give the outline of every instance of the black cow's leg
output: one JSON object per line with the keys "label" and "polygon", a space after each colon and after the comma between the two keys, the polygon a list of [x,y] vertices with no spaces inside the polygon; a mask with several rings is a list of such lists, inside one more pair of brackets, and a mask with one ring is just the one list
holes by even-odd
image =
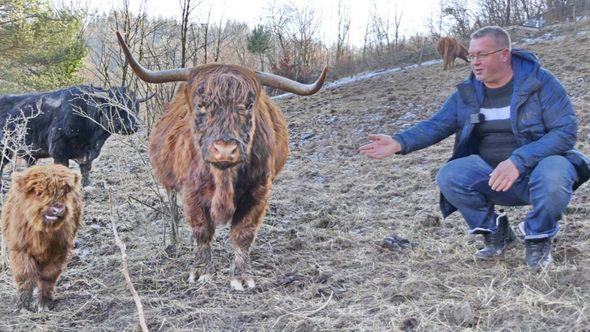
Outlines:
{"label": "black cow's leg", "polygon": [[79,165],[81,174],[82,176],[82,187],[91,186],[90,173],[92,166],[92,161],[88,161],[87,163]]}
{"label": "black cow's leg", "polygon": [[2,155],[2,157],[0,161],[0,180],[2,179],[3,171],[4,167],[9,163],[11,159],[11,155],[7,155]]}
{"label": "black cow's leg", "polygon": [[214,268],[211,261],[211,244],[215,231],[215,225],[207,211],[197,203],[199,198],[196,192],[191,193],[185,193],[183,196],[183,204],[187,220],[192,229],[193,236],[196,241],[197,248],[195,254],[195,268],[190,272],[189,283],[193,283],[197,277],[199,282],[205,282],[210,279],[214,271]]}
{"label": "black cow's leg", "polygon": [[[252,277],[248,273],[250,266],[250,248],[263,221],[266,212],[270,190],[270,184],[264,186],[260,186],[253,190],[250,194],[254,203],[246,207],[242,206],[238,207],[237,217],[232,221],[232,225],[230,237],[234,248],[235,253],[234,262],[232,268],[232,277],[230,285],[233,289],[243,291],[245,286],[250,289],[255,287],[255,283]],[[243,216],[241,209],[247,209]]]}
{"label": "black cow's leg", "polygon": [[27,167],[31,167],[31,166],[35,165],[35,164],[37,160],[37,159],[29,155],[28,154],[25,158],[25,159],[27,163]]}
{"label": "black cow's leg", "polygon": [[69,167],[69,160],[70,159],[61,157],[57,157],[53,156],[55,165],[56,164],[60,164],[64,166]]}

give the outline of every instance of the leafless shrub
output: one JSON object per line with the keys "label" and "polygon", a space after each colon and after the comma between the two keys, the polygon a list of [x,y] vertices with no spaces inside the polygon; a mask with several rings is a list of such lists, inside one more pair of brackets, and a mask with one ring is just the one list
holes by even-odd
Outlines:
{"label": "leafless shrub", "polygon": [[[20,108],[20,115],[12,116],[7,118],[0,134],[0,156],[2,165],[0,167],[0,208],[2,210],[5,198],[7,181],[3,177],[5,165],[10,162],[11,169],[11,173],[17,169],[17,158],[23,158],[30,160],[34,151],[33,147],[27,145],[26,140],[28,124],[29,120],[39,115],[39,113],[33,111],[30,115],[26,115],[26,111]],[[6,255],[6,248],[4,243],[1,238],[1,259],[0,264],[3,272],[8,263]]]}
{"label": "leafless shrub", "polygon": [[[78,107],[74,107],[75,114],[91,121],[103,129],[111,134],[123,134],[127,133],[123,126],[131,121],[140,121],[129,119],[132,117],[136,117],[135,110],[130,108],[130,104],[125,102],[121,99],[117,99],[109,97],[103,92],[87,92],[83,98],[88,103],[90,107],[97,110],[101,115],[97,117]],[[160,208],[155,208],[147,203],[147,206],[152,208],[161,213],[166,217],[166,222],[170,226],[165,228],[163,244],[166,245],[166,235],[169,230],[171,243],[175,245],[178,243],[178,229],[183,217],[179,205],[176,193],[163,190],[154,178],[150,167],[151,186],[148,190],[155,194],[159,202]],[[128,146],[134,152],[134,156],[142,159],[144,165],[149,165],[146,154],[148,147],[147,136],[141,135],[133,135],[128,138],[120,140],[121,143]],[[139,128],[138,132],[142,132],[145,126],[138,123]],[[97,120],[98,117],[101,121]]]}

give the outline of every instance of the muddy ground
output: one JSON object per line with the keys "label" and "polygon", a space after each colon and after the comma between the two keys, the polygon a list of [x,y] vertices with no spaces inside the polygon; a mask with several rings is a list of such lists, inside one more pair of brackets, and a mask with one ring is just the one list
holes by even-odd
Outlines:
{"label": "muddy ground", "polygon": [[[530,273],[523,263],[524,249],[522,242],[501,260],[490,262],[475,261],[472,255],[481,245],[480,239],[467,235],[466,225],[457,213],[442,221],[438,209],[438,193],[433,176],[451,153],[452,138],[425,150],[380,161],[371,161],[356,153],[369,133],[393,133],[433,114],[453,90],[455,84],[467,76],[470,69],[462,64],[445,73],[439,64],[402,71],[327,90],[310,97],[291,97],[278,100],[289,123],[291,152],[286,167],[275,182],[268,213],[251,253],[257,288],[243,293],[230,290],[228,269],[233,258],[226,227],[218,229],[213,251],[216,273],[212,281],[204,285],[186,283],[193,258],[189,228],[182,223],[180,246],[172,247],[166,229],[167,217],[158,212],[164,210],[146,158],[146,132],[129,137],[113,137],[108,141],[92,174],[95,186],[85,192],[84,224],[79,233],[74,253],[56,288],[57,307],[50,313],[13,312],[15,290],[9,269],[0,272],[0,331],[139,330],[136,307],[121,272],[121,255],[114,241],[110,222],[115,221],[126,247],[131,278],[143,304],[148,327],[152,330],[262,331],[271,330],[411,330],[434,331],[483,330],[587,331],[590,324],[590,225],[588,221],[590,186],[586,183],[576,193],[561,223],[562,229],[554,245],[554,266],[541,274]],[[570,94],[580,118],[579,149],[590,155],[590,27],[573,34],[570,28],[561,28],[562,38],[520,46],[537,52],[544,65],[560,78]],[[392,232],[409,240],[411,247],[390,251],[381,247],[382,238]],[[529,208],[508,208],[513,228],[522,219]]]}

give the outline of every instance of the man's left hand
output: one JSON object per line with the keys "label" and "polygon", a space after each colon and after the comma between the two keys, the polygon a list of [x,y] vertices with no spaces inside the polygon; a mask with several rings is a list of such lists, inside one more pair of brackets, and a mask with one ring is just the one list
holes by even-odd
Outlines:
{"label": "man's left hand", "polygon": [[496,191],[500,191],[504,192],[509,190],[518,178],[520,174],[518,170],[514,164],[509,158],[499,164],[493,171],[490,175],[490,178],[488,183],[492,190]]}

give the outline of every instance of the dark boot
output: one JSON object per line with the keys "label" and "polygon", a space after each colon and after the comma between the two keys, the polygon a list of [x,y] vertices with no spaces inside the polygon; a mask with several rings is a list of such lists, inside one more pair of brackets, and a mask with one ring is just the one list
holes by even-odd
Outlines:
{"label": "dark boot", "polygon": [[516,236],[510,227],[507,216],[504,214],[497,217],[496,224],[497,222],[497,228],[495,232],[483,234],[485,247],[474,254],[476,258],[485,260],[492,259],[503,254],[504,250],[511,248],[516,244]]}
{"label": "dark boot", "polygon": [[552,238],[542,238],[544,239],[525,240],[525,255],[526,253],[525,259],[528,266],[532,269],[536,269],[540,268],[545,269],[552,261],[551,248],[552,250]]}

